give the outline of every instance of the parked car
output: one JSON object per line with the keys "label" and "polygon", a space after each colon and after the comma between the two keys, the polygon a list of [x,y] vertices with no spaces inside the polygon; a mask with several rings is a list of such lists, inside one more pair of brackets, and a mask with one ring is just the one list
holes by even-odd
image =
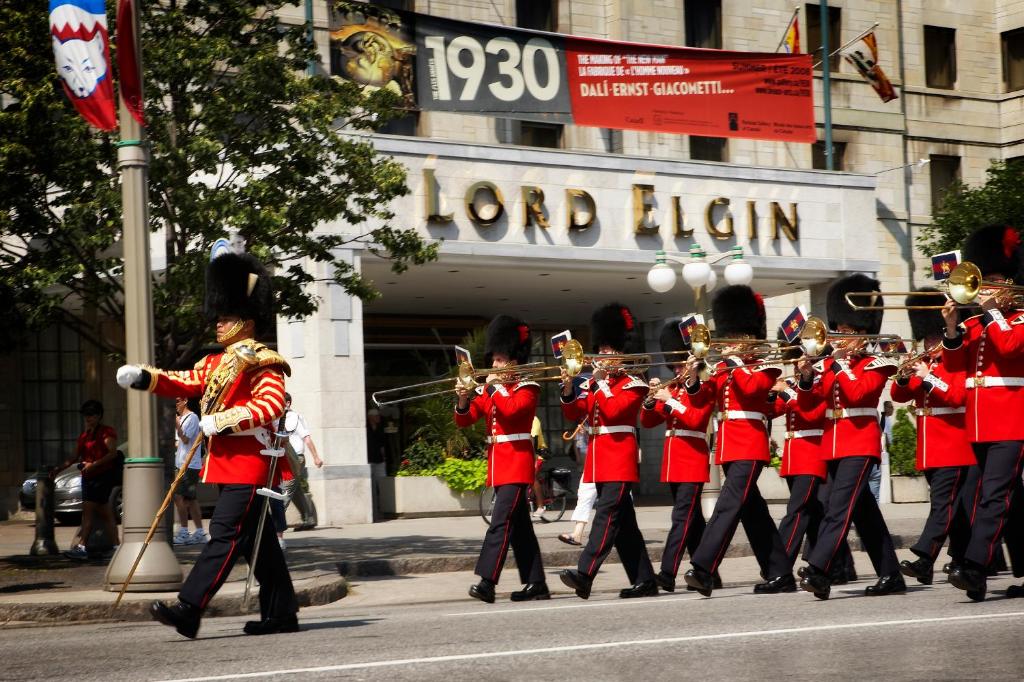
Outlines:
{"label": "parked car", "polygon": [[[80,523],[82,510],[81,473],[75,464],[58,473],[55,479],[54,508],[56,522],[65,525],[76,525]],[[219,494],[216,485],[200,483],[197,489],[197,497],[204,515],[211,513]],[[36,479],[33,475],[24,481],[19,492],[20,503],[24,509],[35,510],[36,488]],[[120,521],[123,506],[121,485],[117,485],[112,489],[110,501]]]}

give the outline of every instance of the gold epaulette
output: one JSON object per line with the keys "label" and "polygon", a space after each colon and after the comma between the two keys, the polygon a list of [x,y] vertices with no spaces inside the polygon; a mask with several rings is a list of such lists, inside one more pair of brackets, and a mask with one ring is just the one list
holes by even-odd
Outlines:
{"label": "gold epaulette", "polygon": [[291,372],[289,364],[282,355],[261,343],[254,342],[251,347],[255,351],[257,360],[255,367],[260,368],[275,366],[279,366],[286,376],[290,376]]}

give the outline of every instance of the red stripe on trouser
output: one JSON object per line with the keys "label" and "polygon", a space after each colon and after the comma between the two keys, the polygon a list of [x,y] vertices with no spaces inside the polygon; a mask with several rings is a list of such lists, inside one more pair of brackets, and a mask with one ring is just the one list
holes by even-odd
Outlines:
{"label": "red stripe on trouser", "polygon": [[[943,530],[943,536],[948,535],[953,519],[955,515],[957,494],[959,493],[958,486],[959,481],[963,473],[963,469],[958,469],[956,478],[951,489],[947,517],[947,521]],[[932,559],[934,560],[941,549],[942,545],[933,541],[931,552]]]}
{"label": "red stripe on trouser", "polygon": [[805,497],[801,506],[801,511],[797,513],[790,536],[787,540],[785,549],[788,554],[799,527],[799,522],[803,512],[815,488],[815,485],[809,486],[807,496]]}
{"label": "red stripe on trouser", "polygon": [[831,564],[842,542],[846,539],[853,510],[857,503],[862,493],[860,486],[866,472],[869,471],[872,463],[870,459],[865,458],[864,466],[861,474],[858,478],[848,509],[843,525],[842,530],[838,537],[829,559],[823,570],[827,573],[830,570]]}
{"label": "red stripe on trouser", "polygon": [[1001,515],[1001,518],[994,534],[989,544],[986,565],[989,565],[992,561],[995,548],[998,544],[1006,518],[1008,515],[1015,484],[1021,475],[1021,460],[1024,455],[1024,446],[1022,446],[1018,454],[1018,458],[1014,470],[1014,474],[1010,481],[1004,500],[1005,513]]}
{"label": "red stripe on trouser", "polygon": [[[727,537],[731,540],[733,534],[740,521],[742,513],[742,508],[746,501],[752,483],[755,477],[754,474],[759,471],[756,464],[751,468],[749,477],[739,504],[740,508],[732,525],[733,532],[722,537]],[[723,541],[722,545],[716,555],[713,565],[710,569],[710,572],[714,573],[721,561],[728,547],[729,541]]]}
{"label": "red stripe on trouser", "polygon": [[521,487],[517,487],[516,497],[506,519],[506,528],[501,549],[498,554],[496,564],[492,576],[491,581],[497,583],[501,570],[504,565],[509,541],[510,533],[513,521],[513,517],[518,506],[523,489]]}
{"label": "red stripe on trouser", "polygon": [[251,495],[241,516],[238,524],[235,528],[234,539],[232,539],[230,548],[214,580],[203,596],[199,608],[205,608],[215,592],[214,586],[220,585],[221,577],[224,573],[233,563],[235,555],[238,549],[238,544],[237,540],[242,526],[248,515],[252,502],[256,495],[256,486],[253,486]]}
{"label": "red stripe on trouser", "polygon": [[[594,566],[597,560],[597,558],[605,552],[605,545],[607,541],[611,523],[611,514],[609,514],[607,519],[606,526],[604,530],[601,542],[587,571],[588,576],[593,577]],[[616,504],[616,508],[621,504],[621,500],[625,490],[625,484],[621,484],[620,491]]]}
{"label": "red stripe on trouser", "polygon": [[693,516],[694,508],[696,505],[696,499],[691,499],[690,507],[684,527],[674,559],[673,564],[673,574],[676,574],[681,560],[681,555],[684,548]]}

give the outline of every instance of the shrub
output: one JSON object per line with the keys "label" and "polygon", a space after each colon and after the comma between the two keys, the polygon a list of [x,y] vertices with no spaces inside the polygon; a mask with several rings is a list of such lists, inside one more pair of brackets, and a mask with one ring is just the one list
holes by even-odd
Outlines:
{"label": "shrub", "polygon": [[444,462],[445,453],[443,448],[440,444],[419,439],[408,446],[403,454],[403,458],[396,476],[411,476],[434,475],[432,472]]}
{"label": "shrub", "polygon": [[921,473],[915,468],[917,443],[916,430],[910,419],[907,408],[901,408],[896,411],[889,450],[890,473],[897,475],[918,475]]}
{"label": "shrub", "polygon": [[435,471],[435,475],[440,476],[447,484],[451,490],[461,493],[478,491],[485,487],[487,470],[487,460],[483,458],[465,459],[447,458]]}

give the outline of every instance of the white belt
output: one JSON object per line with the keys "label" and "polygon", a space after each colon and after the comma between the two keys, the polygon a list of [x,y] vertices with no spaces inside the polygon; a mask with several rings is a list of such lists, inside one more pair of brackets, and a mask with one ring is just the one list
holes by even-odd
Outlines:
{"label": "white belt", "polygon": [[823,436],[824,430],[822,429],[811,429],[807,430],[798,430],[785,432],[785,439],[788,440],[800,438],[805,438]]}
{"label": "white belt", "polygon": [[934,416],[958,414],[966,414],[966,407],[935,407],[933,408],[916,408],[913,413],[917,416]]}
{"label": "white belt", "polygon": [[764,413],[751,411],[729,410],[721,413],[720,417],[723,421],[738,420],[765,420],[766,416]]}
{"label": "white belt", "polygon": [[844,418],[863,417],[872,417],[877,420],[879,416],[877,409],[871,408],[843,408],[839,409],[830,409],[826,411],[827,418],[835,420]]}
{"label": "white belt", "polygon": [[605,435],[617,433],[635,433],[635,427],[623,425],[617,426],[605,426],[591,427],[589,430],[590,435]]}
{"label": "white belt", "polygon": [[706,438],[706,433],[693,430],[681,429],[668,429],[665,433],[665,437],[688,437],[704,439]]}
{"label": "white belt", "polygon": [[488,444],[496,444],[517,441],[531,440],[532,436],[530,433],[519,433],[515,434],[504,434],[488,437],[484,440]]}
{"label": "white belt", "polygon": [[1004,377],[983,376],[979,377],[968,377],[966,380],[966,388],[972,388],[997,387],[1017,387],[1024,386],[1024,377]]}

